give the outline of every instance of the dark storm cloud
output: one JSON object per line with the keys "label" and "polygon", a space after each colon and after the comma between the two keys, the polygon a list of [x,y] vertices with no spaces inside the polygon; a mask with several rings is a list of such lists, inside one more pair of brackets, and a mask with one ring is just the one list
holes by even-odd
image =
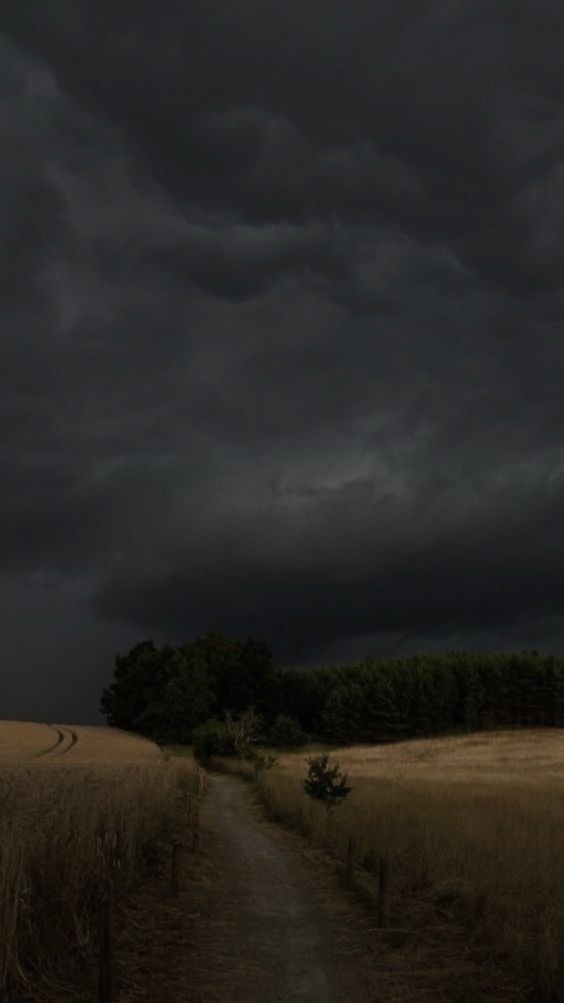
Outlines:
{"label": "dark storm cloud", "polygon": [[168,3],[157,19],[151,5],[120,6],[88,3],[37,3],[15,6],[6,20],[8,32],[53,66],[60,85],[95,113],[112,121],[146,167],[176,198],[258,221],[336,215],[377,221],[388,218],[429,238],[450,239],[473,268],[509,284],[516,290],[557,280],[555,234],[540,234],[536,205],[560,168],[564,138],[559,107],[564,85],[560,43],[563,18],[557,3],[432,3],[416,10],[408,1],[378,7],[361,0],[348,4],[304,3],[289,16],[287,4]]}
{"label": "dark storm cloud", "polygon": [[[210,618],[237,634],[242,623],[256,633],[270,635],[281,658],[291,658],[296,649],[307,655],[325,644],[364,633],[367,627],[406,634],[441,633],[464,628],[482,628],[522,618],[558,613],[564,576],[561,556],[564,538],[561,522],[563,479],[553,484],[540,474],[525,494],[520,477],[506,475],[485,499],[478,489],[462,498],[442,477],[414,484],[409,492],[380,494],[372,482],[350,483],[342,489],[324,492],[322,498],[296,492],[301,504],[292,511],[291,498],[259,504],[250,496],[237,507],[219,504],[190,510],[191,534],[185,533],[185,515],[170,513],[156,544],[141,538],[105,582],[96,600],[101,611],[161,629],[167,623],[179,632],[189,610],[199,623]],[[535,535],[529,532],[526,519],[536,526]]]}
{"label": "dark storm cloud", "polygon": [[563,500],[562,432],[564,209],[564,63],[560,51],[564,14],[554,2],[342,3],[260,3],[120,4],[31,0],[2,6],[1,117],[4,149],[1,173],[1,446],[5,488],[0,525],[1,566],[12,574],[56,574],[60,581],[89,580],[89,612],[176,640],[209,627],[263,636],[287,660],[457,638],[465,645],[559,638],[558,599],[564,574],[559,518]]}

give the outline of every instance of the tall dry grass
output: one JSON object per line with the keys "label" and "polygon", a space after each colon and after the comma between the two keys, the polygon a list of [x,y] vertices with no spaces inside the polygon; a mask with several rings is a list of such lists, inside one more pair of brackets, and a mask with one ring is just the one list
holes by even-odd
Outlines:
{"label": "tall dry grass", "polygon": [[30,998],[59,999],[66,998],[68,978],[94,964],[99,903],[108,893],[122,898],[159,871],[172,839],[186,829],[188,807],[198,784],[197,770],[191,760],[165,760],[155,746],[123,735],[104,740],[102,730],[85,738],[80,756],[81,739],[67,755],[16,761],[13,756],[0,762],[0,998],[17,1001]]}
{"label": "tall dry grass", "polygon": [[341,748],[331,755],[348,774],[354,791],[337,811],[327,832],[325,808],[307,798],[301,785],[307,769],[308,752],[282,755],[276,767],[258,778],[259,791],[272,817],[294,827],[344,860],[349,837],[353,837],[355,863],[367,871],[374,870],[380,855],[390,861],[392,872],[392,923],[399,926],[412,922],[416,903],[421,921],[430,923],[437,915],[466,929],[469,943],[480,949],[487,963],[515,973],[515,999],[522,998],[516,985],[535,986],[542,998],[564,988],[562,947],[564,936],[564,731],[538,730],[412,741],[386,746]]}

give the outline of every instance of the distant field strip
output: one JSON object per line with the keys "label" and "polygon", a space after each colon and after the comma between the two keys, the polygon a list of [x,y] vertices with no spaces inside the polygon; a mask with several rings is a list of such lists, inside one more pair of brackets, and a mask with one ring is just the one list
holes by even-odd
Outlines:
{"label": "distant field strip", "polygon": [[57,726],[42,723],[10,721],[0,721],[0,760],[15,758],[19,760],[33,759],[53,752],[65,740],[61,729]]}
{"label": "distant field strip", "polygon": [[79,725],[46,724],[30,722],[0,721],[0,761],[17,759],[21,762],[38,759],[45,763],[52,761],[76,764],[89,762],[104,763],[154,763],[162,758],[159,748],[149,740],[113,728]]}
{"label": "distant field strip", "polygon": [[[67,735],[64,749],[60,750],[60,754],[64,753],[64,763],[153,763],[161,759],[162,755],[158,747],[148,739],[112,728],[82,725],[76,726],[56,726],[64,729]],[[59,755],[59,750],[54,754]]]}

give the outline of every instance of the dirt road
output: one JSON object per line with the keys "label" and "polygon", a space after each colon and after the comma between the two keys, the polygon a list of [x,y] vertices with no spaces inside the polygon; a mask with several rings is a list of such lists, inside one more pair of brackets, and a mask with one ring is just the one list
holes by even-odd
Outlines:
{"label": "dirt road", "polygon": [[333,1003],[390,1000],[390,995],[379,996],[374,961],[368,944],[366,924],[359,921],[345,895],[339,895],[334,882],[320,881],[315,869],[307,865],[294,839],[264,819],[254,802],[250,791],[242,781],[222,775],[210,776],[211,789],[203,805],[201,821],[202,847],[199,888],[193,886],[194,921],[190,997],[198,1001],[217,1001]]}

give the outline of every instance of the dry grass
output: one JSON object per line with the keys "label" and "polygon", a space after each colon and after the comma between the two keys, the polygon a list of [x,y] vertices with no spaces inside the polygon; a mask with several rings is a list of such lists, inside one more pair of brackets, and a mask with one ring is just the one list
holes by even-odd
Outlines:
{"label": "dry grass", "polygon": [[[65,736],[77,734],[77,741],[70,740],[69,751],[59,755],[62,744],[52,753],[36,757],[41,750],[37,725],[24,725],[5,727],[0,728],[4,748],[10,751],[0,764],[0,844],[2,855],[0,878],[0,997],[11,1000],[40,999],[91,998],[95,969],[97,909],[101,898],[111,891],[121,904],[138,887],[158,874],[173,837],[186,830],[188,806],[196,788],[197,772],[191,760],[166,760],[152,743],[107,729],[60,727]],[[20,741],[20,761],[14,755]],[[80,980],[87,980],[81,992]]]}
{"label": "dry grass", "polygon": [[535,986],[540,998],[552,999],[557,986],[564,990],[562,947],[564,932],[564,730],[531,730],[469,735],[462,737],[419,740],[378,747],[353,747],[334,750],[333,756],[348,774],[354,791],[337,811],[328,834],[324,808],[307,800],[301,785],[307,769],[308,752],[281,755],[277,767],[260,777],[260,791],[273,816],[295,827],[342,859],[350,836],[354,838],[356,864],[373,871],[379,855],[389,859],[393,872],[392,925],[401,927],[445,921],[466,930],[465,946],[481,959],[478,963],[515,979],[508,998],[523,999],[524,987]]}

